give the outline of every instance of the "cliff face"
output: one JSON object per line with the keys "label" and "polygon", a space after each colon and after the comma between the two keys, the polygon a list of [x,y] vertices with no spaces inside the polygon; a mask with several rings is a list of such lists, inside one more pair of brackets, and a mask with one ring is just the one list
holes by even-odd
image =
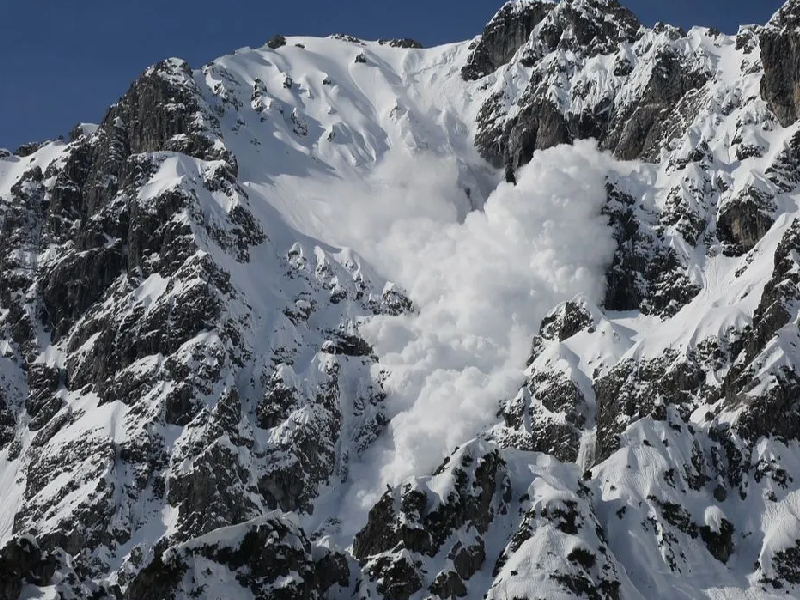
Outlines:
{"label": "cliff face", "polygon": [[[628,599],[784,596],[800,592],[800,379],[798,375],[800,266],[797,2],[789,1],[766,26],[743,28],[735,37],[702,28],[646,27],[614,0],[521,1],[503,5],[479,38],[426,51],[410,40],[367,42],[342,34],[325,39],[276,37],[260,49],[243,49],[196,70],[174,58],[147,69],[98,125],[78,125],[68,142],[34,144],[0,156],[0,598],[347,598]],[[530,333],[530,350],[520,352],[517,339]]]}

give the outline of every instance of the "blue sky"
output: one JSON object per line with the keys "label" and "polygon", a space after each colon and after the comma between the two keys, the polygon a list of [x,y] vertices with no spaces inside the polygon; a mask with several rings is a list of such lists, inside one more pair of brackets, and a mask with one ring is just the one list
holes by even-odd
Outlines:
{"label": "blue sky", "polygon": [[[324,35],[341,31],[366,38],[412,37],[428,45],[471,38],[478,33],[503,0],[406,0],[402,2],[380,2],[373,0],[244,1],[240,0],[140,0],[136,2],[16,0],[0,0],[0,147],[14,148],[23,142],[52,138],[65,133],[78,121],[99,122],[106,108],[123,94],[132,80],[148,65],[168,56],[180,56],[196,66],[243,46],[261,46],[274,32],[289,35]],[[629,0],[624,3],[647,25],[659,20],[687,27],[698,23],[734,33],[738,23],[763,23],[783,2],[779,0]]]}

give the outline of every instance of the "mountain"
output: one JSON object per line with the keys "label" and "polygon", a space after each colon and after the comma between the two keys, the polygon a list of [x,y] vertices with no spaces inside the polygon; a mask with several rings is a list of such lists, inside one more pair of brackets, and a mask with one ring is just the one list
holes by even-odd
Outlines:
{"label": "mountain", "polygon": [[742,27],[734,37],[707,28],[646,27],[615,0],[519,0],[505,4],[475,39],[426,50],[410,39],[365,41],[341,33],[324,39],[275,36],[259,49],[244,48],[195,70],[177,58],[147,68],[98,124],[77,125],[68,142],[53,141],[0,152],[0,598],[363,600],[368,599],[606,600],[786,598],[800,594],[800,131],[800,1],[789,0],[766,25]]}

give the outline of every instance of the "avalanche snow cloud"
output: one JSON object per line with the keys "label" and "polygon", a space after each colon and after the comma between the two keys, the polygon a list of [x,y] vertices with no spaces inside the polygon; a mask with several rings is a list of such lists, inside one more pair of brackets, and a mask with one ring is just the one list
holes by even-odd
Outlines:
{"label": "avalanche snow cloud", "polygon": [[[457,185],[457,168],[454,162],[430,156],[396,155],[378,170],[367,194],[334,192],[347,217],[332,220],[328,225],[338,237],[408,291],[418,310],[413,317],[375,317],[362,324],[361,333],[371,342],[389,374],[386,382],[391,420],[389,433],[362,466],[362,473],[353,478],[362,488],[358,493],[367,504],[389,484],[430,472],[453,448],[469,440],[494,420],[498,400],[517,393],[531,339],[544,315],[556,304],[580,296],[595,304],[604,293],[604,274],[616,246],[602,208],[606,198],[605,180],[610,170],[618,163],[598,151],[593,141],[541,151],[519,174],[517,186],[503,182],[488,198],[483,209],[459,218],[463,192]],[[387,188],[381,181],[407,182]]]}

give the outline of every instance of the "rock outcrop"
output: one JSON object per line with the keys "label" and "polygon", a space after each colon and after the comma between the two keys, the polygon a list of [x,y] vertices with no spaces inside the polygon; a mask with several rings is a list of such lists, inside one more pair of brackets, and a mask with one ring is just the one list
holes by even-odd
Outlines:
{"label": "rock outcrop", "polygon": [[800,4],[792,0],[783,5],[783,6],[760,32],[761,61],[764,67],[764,76],[761,82],[761,94],[768,106],[783,126],[789,126],[798,119],[800,106],[800,38],[797,27],[800,23]]}

